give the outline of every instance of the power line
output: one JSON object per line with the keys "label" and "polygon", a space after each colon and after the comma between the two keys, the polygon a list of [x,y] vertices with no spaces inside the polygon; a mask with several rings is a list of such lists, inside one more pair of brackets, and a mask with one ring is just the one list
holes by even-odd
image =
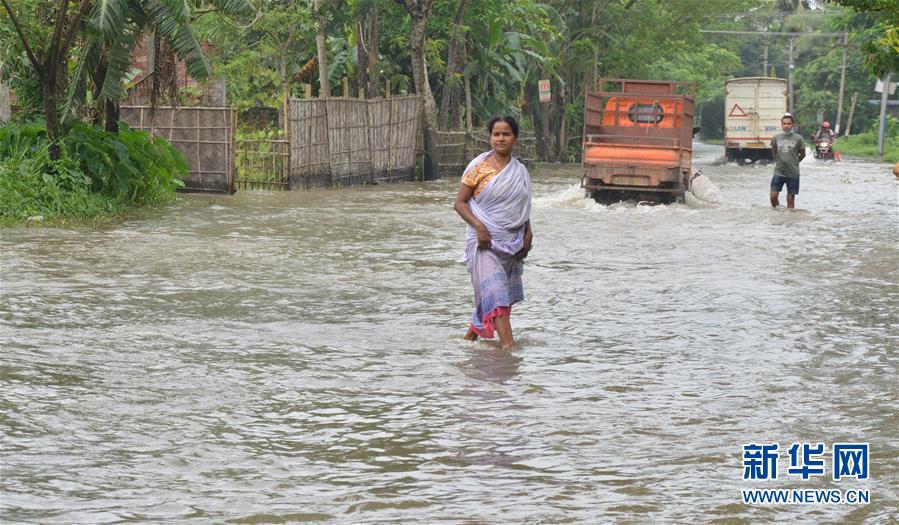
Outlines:
{"label": "power line", "polygon": [[736,35],[756,35],[787,36],[796,37],[800,36],[817,37],[843,37],[844,33],[820,32],[786,32],[764,31],[745,31],[723,30],[709,30],[701,29],[701,33],[729,34]]}
{"label": "power line", "polygon": [[835,33],[831,32],[787,32],[755,31],[711,30],[700,30],[701,33],[764,36],[764,63],[762,76],[768,76],[768,36],[790,36],[789,46],[788,87],[790,112],[793,113],[793,88],[792,79],[794,64],[793,60],[794,54],[794,47],[793,43],[795,37],[813,37],[842,38],[842,55],[837,117],[836,122],[836,132],[839,133],[844,94],[848,40],[848,32]]}

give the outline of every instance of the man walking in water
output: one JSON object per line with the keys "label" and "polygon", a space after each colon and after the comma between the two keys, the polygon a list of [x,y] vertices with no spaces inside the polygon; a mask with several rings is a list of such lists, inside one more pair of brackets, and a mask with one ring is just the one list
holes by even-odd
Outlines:
{"label": "man walking in water", "polygon": [[787,112],[781,119],[782,132],[774,136],[771,141],[772,155],[776,162],[770,190],[770,200],[772,207],[776,208],[779,204],[779,194],[785,184],[787,187],[787,206],[790,210],[795,206],[795,196],[799,191],[800,172],[799,165],[806,155],[805,144],[800,134],[793,132],[794,120],[792,115]]}

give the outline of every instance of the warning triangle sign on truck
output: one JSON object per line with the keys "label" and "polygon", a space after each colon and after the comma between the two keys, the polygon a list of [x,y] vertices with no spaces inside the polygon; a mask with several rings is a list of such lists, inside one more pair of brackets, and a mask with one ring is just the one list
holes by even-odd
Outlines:
{"label": "warning triangle sign on truck", "polygon": [[729,114],[730,117],[746,117],[748,116],[744,110],[737,104],[734,104],[734,105],[732,109]]}

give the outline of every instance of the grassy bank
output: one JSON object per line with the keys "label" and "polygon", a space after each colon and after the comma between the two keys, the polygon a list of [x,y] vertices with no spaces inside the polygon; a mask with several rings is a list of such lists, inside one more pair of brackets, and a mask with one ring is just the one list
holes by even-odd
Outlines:
{"label": "grassy bank", "polygon": [[[870,123],[869,131],[846,137],[839,137],[834,144],[834,148],[842,155],[864,157],[880,160],[877,145],[878,140],[877,131],[880,122],[876,119]],[[887,115],[886,123],[883,162],[894,163],[899,162],[899,119]]]}
{"label": "grassy bank", "polygon": [[51,160],[44,125],[32,124],[10,124],[0,129],[0,224],[7,226],[19,224],[47,224],[88,223],[127,215],[137,208],[157,205],[173,200],[175,189],[181,185],[180,179],[187,176],[187,164],[182,155],[164,140],[123,127],[117,135],[82,123],[76,124],[61,145],[62,154],[59,160]]}
{"label": "grassy bank", "polygon": [[[841,155],[870,158],[880,160],[877,147],[877,131],[869,131],[846,137],[839,137],[835,143],[835,148]],[[888,117],[883,161],[890,164],[899,162],[899,119]],[[724,145],[724,139],[704,139],[700,141],[705,144],[716,145]],[[810,149],[814,147],[814,142],[808,138],[807,143]],[[875,121],[873,129],[877,129]]]}
{"label": "grassy bank", "polygon": [[[866,133],[847,137],[839,138],[835,143],[835,148],[841,155],[847,156],[867,157],[880,160],[878,152],[876,134],[872,133]],[[887,163],[894,163],[899,162],[899,137],[889,137],[885,140],[883,161]]]}

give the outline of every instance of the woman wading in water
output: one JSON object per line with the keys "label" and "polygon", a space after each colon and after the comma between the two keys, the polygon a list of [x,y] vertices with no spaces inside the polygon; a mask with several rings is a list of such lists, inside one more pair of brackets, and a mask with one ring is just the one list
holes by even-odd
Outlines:
{"label": "woman wading in water", "polygon": [[522,280],[523,261],[532,247],[532,235],[529,217],[531,206],[530,178],[527,168],[511,155],[519,133],[517,121],[509,116],[496,116],[487,123],[492,150],[478,155],[466,168],[454,205],[455,210],[467,224],[466,244],[463,259],[468,267],[475,296],[475,308],[465,340],[475,340],[479,337],[490,338],[497,332],[504,349],[514,343],[510,319],[512,305],[524,299]]}

